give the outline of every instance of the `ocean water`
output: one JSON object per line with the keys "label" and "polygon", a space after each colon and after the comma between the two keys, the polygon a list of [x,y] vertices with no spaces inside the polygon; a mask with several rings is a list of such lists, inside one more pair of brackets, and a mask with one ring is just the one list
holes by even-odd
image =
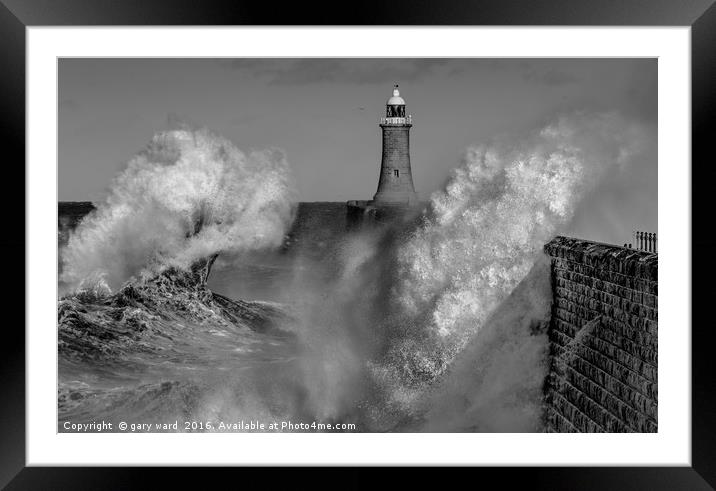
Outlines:
{"label": "ocean water", "polygon": [[213,290],[227,295],[232,298],[284,302],[290,303],[293,299],[291,290],[284,287],[298,275],[311,276],[317,281],[321,278],[329,279],[339,273],[339,267],[337,255],[341,246],[346,238],[346,204],[341,202],[300,202],[297,207],[295,219],[281,247],[276,250],[224,256],[219,258],[217,267],[213,269],[208,286]]}
{"label": "ocean water", "polygon": [[[201,274],[170,270],[156,277],[136,281],[112,295],[95,294],[91,291],[63,296],[59,301],[58,431],[72,432],[94,422],[110,423],[115,432],[121,422],[139,425],[138,431],[251,431],[251,422],[277,421],[310,424],[338,423],[334,414],[322,415],[311,403],[311,387],[307,385],[305,340],[298,336],[292,313],[297,303],[294,295],[302,280],[315,293],[317,284],[330,283],[338,273],[336,252],[346,235],[344,203],[300,203],[292,226],[280,248],[247,254],[218,256],[206,281]],[[82,221],[76,216],[60,216],[60,247],[64,246],[73,226]],[[310,428],[279,431],[317,431]],[[367,430],[366,426],[346,430]]]}
{"label": "ocean water", "polygon": [[[113,181],[108,197],[70,233],[59,233],[62,266],[58,307],[58,431],[73,431],[95,423],[136,425],[137,431],[247,431],[284,431],[540,431],[551,294],[544,244],[570,226],[578,206],[609,175],[629,166],[646,147],[645,129],[615,113],[566,115],[521,137],[471,146],[442,189],[433,193],[422,215],[407,222],[346,232],[344,203],[302,203],[296,208],[289,163],[280,151],[242,152],[227,140],[206,130],[183,128],[158,133]],[[60,216],[60,227],[78,220]],[[277,422],[278,428],[259,428]]]}
{"label": "ocean water", "polygon": [[[110,295],[90,290],[64,296],[58,303],[59,341],[58,432],[91,431],[92,423],[112,424],[112,431],[165,432],[200,431],[538,431],[544,337],[538,328],[548,316],[549,279],[542,263],[486,324],[481,342],[468,343],[463,351],[472,354],[457,364],[451,376],[439,376],[446,353],[439,339],[405,330],[413,321],[395,317],[395,287],[384,278],[395,275],[393,261],[381,261],[413,236],[415,229],[346,233],[344,203],[299,203],[294,221],[281,247],[259,252],[220,255],[209,265],[199,262],[190,272],[170,268],[159,275],[135,280]],[[478,410],[481,423],[463,417]],[[491,360],[484,365],[472,366],[480,359]],[[511,373],[500,373],[506,362]],[[502,346],[511,335],[509,350]],[[464,394],[473,391],[476,402]],[[130,429],[118,429],[122,422]]]}

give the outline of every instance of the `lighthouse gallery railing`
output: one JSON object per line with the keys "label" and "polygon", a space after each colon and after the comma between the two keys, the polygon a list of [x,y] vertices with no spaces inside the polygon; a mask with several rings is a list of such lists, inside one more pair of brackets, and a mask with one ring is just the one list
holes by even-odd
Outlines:
{"label": "lighthouse gallery railing", "polygon": [[380,117],[380,124],[385,125],[389,125],[393,124],[397,125],[404,124],[412,124],[412,115],[407,117]]}

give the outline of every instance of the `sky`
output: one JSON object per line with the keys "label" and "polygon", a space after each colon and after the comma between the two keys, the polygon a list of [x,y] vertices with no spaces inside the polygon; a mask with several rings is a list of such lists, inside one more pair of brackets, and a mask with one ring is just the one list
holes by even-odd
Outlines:
{"label": "sky", "polygon": [[[467,147],[499,136],[518,134],[541,127],[567,112],[618,110],[622,115],[650,126],[656,136],[657,98],[657,63],[655,59],[169,59],[60,59],[59,64],[59,199],[102,201],[113,178],[133,155],[145,147],[155,132],[168,128],[176,119],[207,128],[232,140],[241,150],[283,148],[292,168],[301,201],[341,201],[371,198],[376,190],[380,165],[381,141],[378,122],[394,84],[399,84],[407,110],[414,117],[411,133],[411,161],[415,188],[423,199],[442,186],[451,169],[458,165]],[[623,223],[620,228],[656,229],[656,152],[652,161],[644,163],[629,176],[621,176],[589,199],[577,214],[601,213],[608,219],[619,220],[619,208],[609,206],[609,201],[629,210],[630,227]]]}

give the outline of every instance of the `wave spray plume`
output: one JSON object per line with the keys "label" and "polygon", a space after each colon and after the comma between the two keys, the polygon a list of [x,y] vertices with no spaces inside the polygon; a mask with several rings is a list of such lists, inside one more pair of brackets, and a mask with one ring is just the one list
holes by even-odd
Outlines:
{"label": "wave spray plume", "polygon": [[114,181],[109,195],[93,214],[86,218],[71,237],[62,255],[63,269],[62,280],[74,288],[94,287],[100,283],[113,292],[134,275],[159,272],[169,267],[187,269],[196,261],[224,251],[231,252],[279,246],[293,218],[294,194],[288,165],[283,153],[279,150],[257,151],[245,154],[226,139],[207,130],[182,127],[157,133],[145,149],[130,160],[127,167]]}
{"label": "wave spray plume", "polygon": [[[494,313],[533,268],[547,271],[539,262],[543,245],[568,225],[578,204],[610,170],[618,171],[644,148],[646,134],[643,126],[627,121],[615,113],[588,114],[578,113],[564,116],[520,140],[511,139],[470,147],[461,166],[454,171],[444,190],[433,194],[427,219],[397,251],[397,280],[393,288],[394,301],[400,314],[393,325],[403,333],[394,342],[388,353],[388,364],[376,369],[377,374],[393,392],[395,401],[410,407],[422,396],[429,383],[445,373],[459,354],[469,369],[452,369],[451,378],[460,377],[461,384],[451,383],[456,397],[440,396],[445,405],[468,402],[478,405],[499,392],[505,401],[521,392],[528,391],[538,404],[543,371],[540,348],[546,348],[546,339],[530,336],[529,328],[549,317],[549,284],[535,279],[512,300],[510,309],[527,313],[538,319],[526,319],[523,327],[504,324],[522,322],[520,316]],[[503,387],[496,389],[500,381],[484,381],[488,375],[502,378]],[[479,345],[492,344],[489,357]],[[517,336],[503,336],[508,330]],[[519,379],[509,373],[526,375]],[[476,337],[487,326],[492,328]],[[527,411],[532,418],[537,411]],[[491,414],[501,413],[493,407]]]}

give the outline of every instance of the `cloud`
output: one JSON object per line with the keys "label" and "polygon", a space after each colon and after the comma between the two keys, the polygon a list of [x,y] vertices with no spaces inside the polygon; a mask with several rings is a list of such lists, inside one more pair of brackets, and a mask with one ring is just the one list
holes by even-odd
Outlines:
{"label": "cloud", "polygon": [[228,62],[222,61],[223,65],[235,70],[251,72],[257,77],[267,78],[269,84],[284,85],[300,85],[327,82],[345,82],[359,84],[368,84],[401,81],[416,81],[434,73],[450,61],[445,59],[346,59],[307,58],[303,59],[236,59]]}

